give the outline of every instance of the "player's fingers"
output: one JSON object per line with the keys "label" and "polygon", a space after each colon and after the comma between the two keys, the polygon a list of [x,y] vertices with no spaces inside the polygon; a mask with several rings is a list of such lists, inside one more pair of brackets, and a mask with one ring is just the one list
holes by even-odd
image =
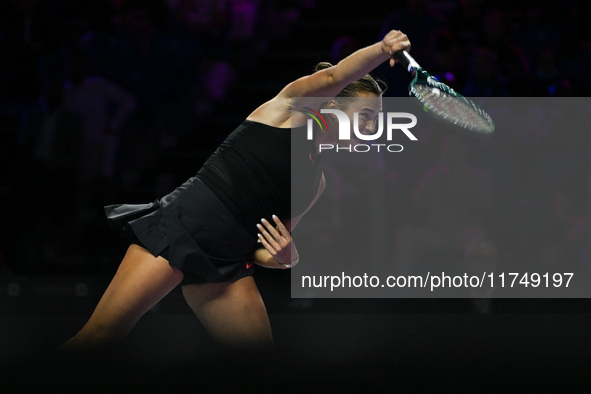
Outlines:
{"label": "player's fingers", "polygon": [[270,234],[261,224],[257,224],[257,227],[263,236],[270,245],[277,250],[280,250],[280,246],[273,235]]}
{"label": "player's fingers", "polygon": [[389,38],[391,39],[401,35],[402,34],[404,34],[399,30],[392,30],[387,34],[387,38]]}
{"label": "player's fingers", "polygon": [[273,226],[273,225],[266,220],[265,219],[261,219],[261,222],[265,227],[270,234],[277,240],[281,238],[281,236]]}
{"label": "player's fingers", "polygon": [[411,48],[411,43],[407,38],[405,41],[400,44],[403,44],[404,51],[410,52]]}
{"label": "player's fingers", "polygon": [[275,255],[277,252],[265,239],[263,235],[259,233],[257,235],[262,244],[265,248],[271,255]]}
{"label": "player's fingers", "polygon": [[272,217],[277,226],[277,229],[282,236],[285,237],[290,237],[290,235],[286,228],[280,220],[276,215],[273,215]]}

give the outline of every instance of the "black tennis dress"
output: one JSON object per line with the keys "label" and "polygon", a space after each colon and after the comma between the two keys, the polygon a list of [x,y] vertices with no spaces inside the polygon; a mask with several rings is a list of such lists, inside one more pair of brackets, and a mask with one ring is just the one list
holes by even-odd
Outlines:
{"label": "black tennis dress", "polygon": [[149,204],[132,205],[128,204],[105,206],[105,212],[110,223],[117,232],[131,243],[142,245],[154,255],[166,258],[172,266],[180,269],[185,275],[184,283],[220,282],[238,279],[253,274],[252,254],[257,247],[257,225],[263,217],[270,221],[273,214],[284,220],[299,216],[310,204],[317,193],[322,173],[322,157],[316,154],[314,141],[306,139],[306,128],[278,128],[247,120],[234,130],[210,157],[196,175],[169,194]]}

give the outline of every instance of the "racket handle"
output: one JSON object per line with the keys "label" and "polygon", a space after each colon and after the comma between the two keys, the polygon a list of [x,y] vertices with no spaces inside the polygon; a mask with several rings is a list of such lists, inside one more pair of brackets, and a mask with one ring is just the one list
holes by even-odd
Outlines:
{"label": "racket handle", "polygon": [[406,68],[408,72],[410,72],[414,69],[421,68],[420,66],[409,53],[403,50],[400,50],[396,52],[395,51],[394,56],[395,60],[399,62],[402,66]]}

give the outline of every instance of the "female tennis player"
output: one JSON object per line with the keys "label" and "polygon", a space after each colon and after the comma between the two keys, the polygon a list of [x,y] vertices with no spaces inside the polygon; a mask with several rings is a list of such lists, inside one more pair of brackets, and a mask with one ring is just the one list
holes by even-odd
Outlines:
{"label": "female tennis player", "polygon": [[[267,312],[253,278],[253,263],[263,267],[285,269],[295,265],[299,258],[290,234],[302,216],[316,201],[322,192],[325,184],[318,147],[320,143],[334,143],[338,141],[336,133],[326,132],[309,141],[303,137],[300,146],[292,146],[291,132],[305,131],[307,117],[303,114],[292,115],[292,97],[307,97],[307,106],[337,108],[349,114],[363,110],[376,116],[381,109],[381,88],[368,73],[387,59],[392,67],[395,62],[393,55],[398,50],[410,50],[410,43],[406,35],[398,31],[391,31],[380,42],[357,51],[334,66],[324,68],[290,83],[274,98],[258,107],[219,147],[196,175],[170,194],[150,204],[140,205],[117,205],[105,207],[108,219],[117,232],[129,241],[130,245],[113,279],[86,325],[61,348],[68,350],[98,349],[116,343],[125,337],[139,319],[143,315],[179,284],[187,302],[213,338],[223,344],[235,346],[272,344],[272,334]],[[291,172],[290,153],[292,158],[300,161],[297,175],[306,185],[291,197],[290,182]],[[355,100],[349,105],[342,100],[346,97],[376,97],[367,108],[359,108]],[[375,126],[375,117],[360,117],[360,132],[372,133]],[[329,114],[326,118],[329,130],[338,130],[336,118]],[[336,97],[327,103],[325,97]]]}

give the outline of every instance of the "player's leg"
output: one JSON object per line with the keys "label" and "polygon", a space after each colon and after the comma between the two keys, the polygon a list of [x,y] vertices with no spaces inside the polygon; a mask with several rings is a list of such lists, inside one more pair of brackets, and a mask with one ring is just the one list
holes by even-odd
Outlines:
{"label": "player's leg", "polygon": [[182,289],[185,299],[212,337],[222,344],[237,347],[245,347],[256,346],[263,347],[273,344],[272,333],[266,309],[253,277],[249,276],[235,281],[219,283],[194,284],[183,286]]}
{"label": "player's leg", "polygon": [[116,343],[124,338],[142,316],[182,281],[183,273],[178,269],[171,266],[165,258],[152,256],[144,247],[132,244],[129,248],[113,279],[101,299],[86,325],[72,338],[62,346],[62,350],[80,350],[98,348]]}

